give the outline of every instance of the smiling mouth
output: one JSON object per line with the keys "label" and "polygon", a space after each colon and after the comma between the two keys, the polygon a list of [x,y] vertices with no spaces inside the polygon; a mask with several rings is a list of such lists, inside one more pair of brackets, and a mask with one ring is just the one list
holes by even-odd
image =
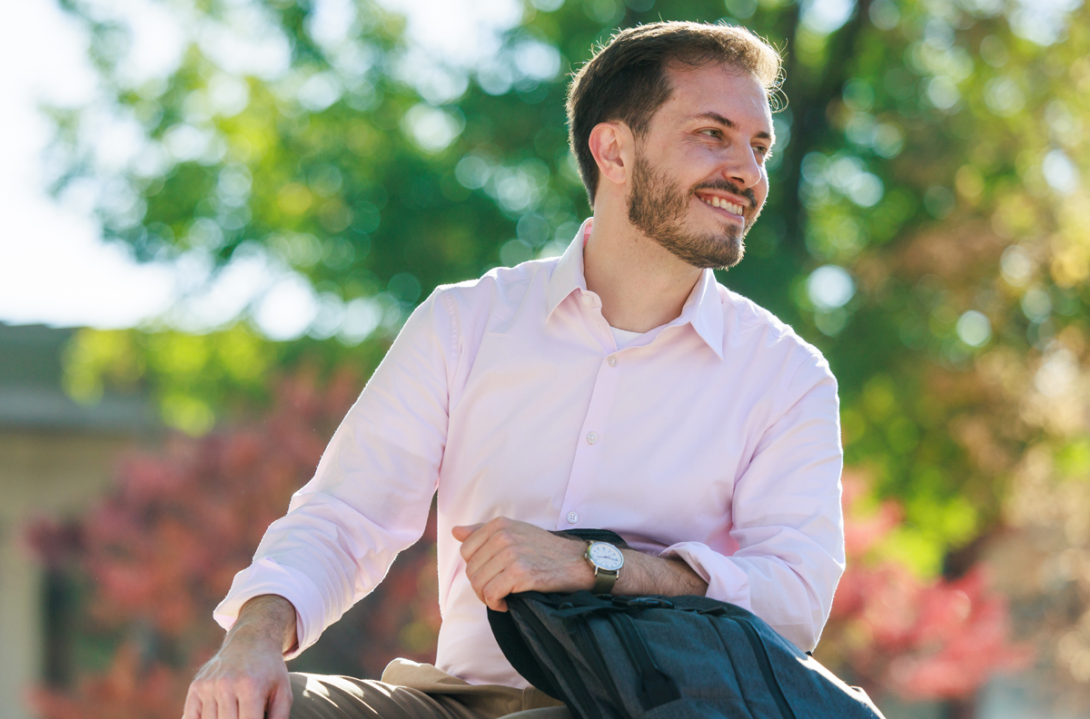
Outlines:
{"label": "smiling mouth", "polygon": [[730,202],[717,196],[703,196],[697,195],[698,199],[708,205],[716,208],[725,210],[731,213],[739,216],[743,216],[744,209],[742,205]]}

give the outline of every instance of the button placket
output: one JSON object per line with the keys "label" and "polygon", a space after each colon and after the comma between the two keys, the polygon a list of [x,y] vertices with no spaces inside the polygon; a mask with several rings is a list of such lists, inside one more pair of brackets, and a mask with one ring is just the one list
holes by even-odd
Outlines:
{"label": "button placket", "polygon": [[602,458],[605,447],[600,446],[605,435],[609,431],[608,419],[616,397],[620,373],[613,370],[608,356],[599,360],[598,369],[588,406],[579,437],[566,490],[561,505],[561,512],[557,519],[557,530],[578,523],[584,514],[586,491],[602,474]]}

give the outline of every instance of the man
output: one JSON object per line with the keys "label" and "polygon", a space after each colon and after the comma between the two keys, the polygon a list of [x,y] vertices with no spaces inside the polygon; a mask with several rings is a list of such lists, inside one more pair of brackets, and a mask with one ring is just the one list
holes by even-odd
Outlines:
{"label": "man", "polygon": [[[735,265],[768,193],[765,163],[774,141],[769,100],[781,72],[777,52],[743,29],[687,23],[659,23],[623,31],[576,75],[569,97],[571,139],[594,212],[562,257],[494,270],[479,280],[437,289],[414,313],[326,450],[313,480],[294,496],[287,515],[270,526],[250,568],[239,574],[216,616],[229,631],[221,651],[197,674],[186,702],[186,719],[241,719],[301,717],[496,717],[529,709],[544,717],[556,703],[530,687],[507,663],[488,630],[485,605],[503,611],[508,592],[593,589],[623,594],[704,594],[749,608],[805,650],[816,644],[844,564],[839,478],[841,469],[836,384],[820,354],[770,314],[716,283],[711,268]],[[438,499],[440,601],[443,617],[436,667],[395,660],[379,682],[288,674],[284,665],[380,581],[397,552],[419,538],[435,491]],[[577,527],[608,527],[627,539],[619,573],[609,546],[597,561],[588,558],[587,544],[549,532]]]}

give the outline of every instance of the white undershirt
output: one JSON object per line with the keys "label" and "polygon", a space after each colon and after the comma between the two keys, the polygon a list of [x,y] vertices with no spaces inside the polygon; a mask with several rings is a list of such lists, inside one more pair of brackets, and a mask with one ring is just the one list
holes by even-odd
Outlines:
{"label": "white undershirt", "polygon": [[619,350],[630,344],[640,337],[641,337],[643,333],[623,330],[609,326]]}

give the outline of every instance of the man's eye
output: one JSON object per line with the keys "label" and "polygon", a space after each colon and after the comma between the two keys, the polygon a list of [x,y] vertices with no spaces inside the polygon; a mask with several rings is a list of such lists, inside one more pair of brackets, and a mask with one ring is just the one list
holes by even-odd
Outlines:
{"label": "man's eye", "polygon": [[719,129],[710,128],[699,131],[707,136],[717,138],[722,137],[722,133]]}
{"label": "man's eye", "polygon": [[771,156],[771,149],[767,147],[761,146],[754,146],[754,149],[761,157],[766,159]]}

